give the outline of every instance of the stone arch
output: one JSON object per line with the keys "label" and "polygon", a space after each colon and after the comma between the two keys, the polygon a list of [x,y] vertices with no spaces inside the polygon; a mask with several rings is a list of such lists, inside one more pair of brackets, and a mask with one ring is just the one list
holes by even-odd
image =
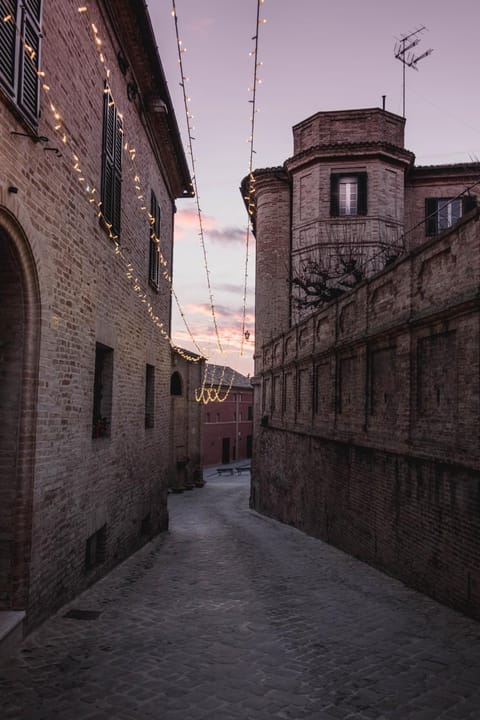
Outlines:
{"label": "stone arch", "polygon": [[36,266],[30,246],[22,227],[8,210],[0,206],[0,421],[2,429],[0,436],[0,609],[15,610],[26,609],[28,599],[32,525],[33,487],[35,451],[36,410],[37,398],[41,312],[39,286]]}

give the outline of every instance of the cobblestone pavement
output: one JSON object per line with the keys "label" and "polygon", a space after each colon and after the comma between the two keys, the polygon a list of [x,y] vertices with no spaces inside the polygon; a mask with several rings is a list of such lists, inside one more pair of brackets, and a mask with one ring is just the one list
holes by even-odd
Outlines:
{"label": "cobblestone pavement", "polygon": [[[248,475],[211,480],[204,488],[170,497],[171,531],[144,548],[31,634],[15,657],[0,668],[0,717],[4,720],[293,720],[478,720],[480,716],[480,625],[438,604],[327,545],[247,509]],[[85,620],[64,618],[68,608],[101,612],[97,619]]]}

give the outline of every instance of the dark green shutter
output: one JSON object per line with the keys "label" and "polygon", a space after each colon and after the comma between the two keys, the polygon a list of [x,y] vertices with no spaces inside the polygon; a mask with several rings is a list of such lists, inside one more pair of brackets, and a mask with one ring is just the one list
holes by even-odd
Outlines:
{"label": "dark green shutter", "polygon": [[154,221],[151,225],[150,232],[150,245],[149,268],[149,280],[157,287],[159,283],[159,268],[160,262],[159,245],[155,238],[160,239],[160,208],[153,189],[151,192],[151,208],[150,213]]}
{"label": "dark green shutter", "polygon": [[115,234],[119,235],[121,222],[121,206],[122,162],[123,140],[123,124],[115,108],[114,128],[115,126],[114,159],[114,167],[113,208],[112,229]]}
{"label": "dark green shutter", "polygon": [[436,198],[425,198],[425,232],[426,236],[432,236],[437,234],[438,220],[438,202]]}
{"label": "dark green shutter", "polygon": [[330,176],[330,216],[335,217],[339,216],[339,180],[341,175],[333,173]]}
{"label": "dark green shutter", "polygon": [[122,124],[115,107],[111,93],[107,91],[104,95],[104,114],[102,160],[102,180],[101,191],[103,216],[107,223],[111,224],[112,234],[119,235],[120,231],[121,203],[121,164],[123,141]]}
{"label": "dark green shutter", "polygon": [[22,43],[20,58],[20,69],[18,93],[18,104],[32,122],[36,122],[38,116],[39,94],[39,80],[38,76],[39,64],[40,42],[40,31],[37,19],[33,17],[27,12],[25,7],[22,13],[21,29],[21,33],[29,50]]}
{"label": "dark green shutter", "polygon": [[[16,29],[18,2],[15,0],[0,0],[0,83],[12,96],[15,91],[15,75],[17,39]],[[4,23],[4,18],[10,15],[12,16],[12,20]]]}
{"label": "dark green shutter", "polygon": [[463,214],[467,213],[477,207],[477,200],[476,196],[465,196],[463,199]]}
{"label": "dark green shutter", "polygon": [[357,174],[357,191],[358,195],[357,204],[357,215],[367,215],[368,211],[367,206],[367,172],[362,172]]}

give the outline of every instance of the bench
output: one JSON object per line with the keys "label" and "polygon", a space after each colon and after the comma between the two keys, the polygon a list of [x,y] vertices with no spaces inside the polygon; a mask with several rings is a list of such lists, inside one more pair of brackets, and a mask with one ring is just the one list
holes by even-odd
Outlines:
{"label": "bench", "polygon": [[234,474],[234,470],[232,467],[228,467],[226,468],[217,468],[216,470],[218,475],[224,475],[229,474],[227,475],[232,475]]}
{"label": "bench", "polygon": [[244,472],[250,472],[251,468],[250,464],[245,466],[239,466],[235,468],[238,475]]}

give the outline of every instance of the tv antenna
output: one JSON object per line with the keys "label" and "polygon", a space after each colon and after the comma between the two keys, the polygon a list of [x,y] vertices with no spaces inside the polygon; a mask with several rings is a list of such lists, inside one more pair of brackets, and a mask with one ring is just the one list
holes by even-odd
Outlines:
{"label": "tv antenna", "polygon": [[420,34],[428,28],[422,26],[409,34],[403,36],[396,42],[394,51],[395,57],[402,62],[403,70],[402,74],[403,100],[403,116],[405,119],[405,98],[406,70],[407,66],[418,71],[417,63],[428,56],[433,52],[432,47],[420,55],[416,55],[413,49],[421,42]]}

